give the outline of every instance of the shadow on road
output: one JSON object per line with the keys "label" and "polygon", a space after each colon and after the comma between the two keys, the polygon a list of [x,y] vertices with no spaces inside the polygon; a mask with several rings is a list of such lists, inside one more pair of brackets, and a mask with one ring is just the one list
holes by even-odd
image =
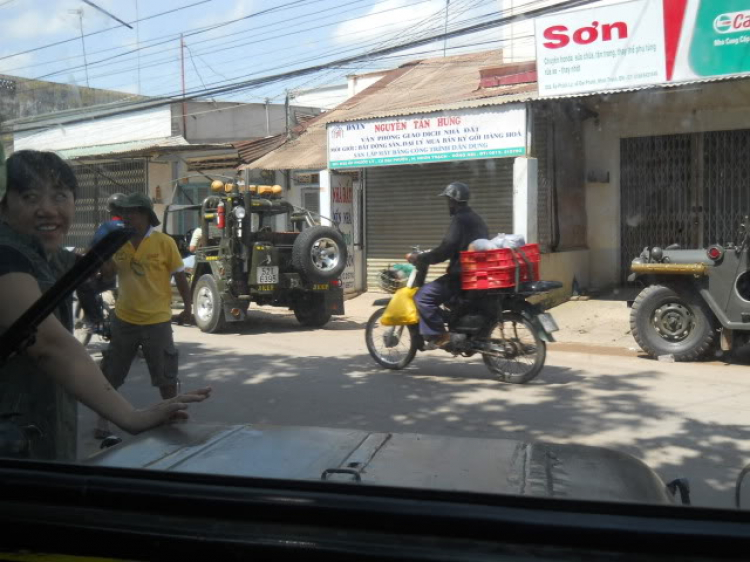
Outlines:
{"label": "shadow on road", "polygon": [[[679,402],[669,407],[646,398],[645,387],[667,374],[646,368],[623,377],[549,365],[532,384],[520,386],[499,383],[477,360],[461,360],[435,354],[420,355],[406,371],[384,371],[365,354],[298,357],[274,353],[240,353],[196,343],[180,343],[181,376],[184,389],[213,385],[212,399],[190,410],[197,422],[242,423],[335,427],[387,432],[411,432],[461,436],[595,443],[621,450],[648,461],[665,480],[685,476],[692,479],[694,497],[711,498],[710,504],[730,506],[732,484],[749,456],[736,444],[750,441],[750,426],[706,423],[682,415]],[[142,359],[137,361],[122,392],[137,406],[157,401]],[[276,318],[262,329],[284,333],[289,330],[287,318]],[[85,436],[82,453],[94,451],[92,439]],[[81,425],[89,427],[94,415],[87,411]],[[242,335],[254,333],[252,323]]]}
{"label": "shadow on road", "polygon": [[[250,308],[246,321],[228,324],[222,334],[233,335],[255,335],[273,333],[285,333],[308,332],[316,330],[364,330],[366,322],[358,322],[344,317],[334,317],[324,326],[320,328],[304,327],[299,323],[292,312],[283,312],[279,311],[269,312]],[[196,330],[200,329],[196,326],[192,326]]]}

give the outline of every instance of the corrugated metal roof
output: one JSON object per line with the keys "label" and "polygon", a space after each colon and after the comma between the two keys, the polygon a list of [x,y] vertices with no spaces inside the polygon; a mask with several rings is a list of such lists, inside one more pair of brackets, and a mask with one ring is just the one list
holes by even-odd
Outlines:
{"label": "corrugated metal roof", "polygon": [[135,156],[152,152],[157,152],[195,150],[221,150],[234,149],[230,144],[190,144],[182,135],[162,138],[142,140],[74,148],[54,151],[65,160],[72,160],[84,158],[104,158],[114,156]]}
{"label": "corrugated metal roof", "polygon": [[341,122],[496,105],[535,98],[536,84],[520,84],[484,90],[478,89],[480,69],[488,67],[502,67],[502,53],[496,50],[413,62],[388,72],[383,78],[329,112],[321,115],[308,124],[307,131],[298,138],[285,143],[276,150],[243,167],[255,169],[321,169],[327,166],[327,148],[326,125],[333,122]]}
{"label": "corrugated metal roof", "polygon": [[634,87],[617,89],[603,90],[581,93],[568,94],[556,96],[547,96],[543,98],[537,95],[538,99],[550,100],[561,99],[580,98],[593,96],[610,95],[660,89],[672,89],[685,86],[690,86],[702,84],[708,84],[732,81],[743,79],[750,79],[750,75],[746,74],[729,75],[712,77],[697,80],[646,85]]}
{"label": "corrugated metal roof", "polygon": [[242,164],[239,169],[245,169],[244,165],[252,162],[274,150],[283,144],[287,139],[287,135],[283,133],[274,136],[258,139],[234,143],[234,147],[238,150],[240,160]]}
{"label": "corrugated metal roof", "polygon": [[478,53],[412,62],[390,72],[377,82],[332,110],[317,117],[307,124],[307,131],[298,138],[285,143],[271,153],[243,166],[244,168],[278,170],[289,169],[324,169],[327,165],[327,140],[326,127],[328,123],[345,122],[492,106],[512,103],[618,94],[653,89],[678,87],[743,78],[737,75],[686,82],[591,92],[540,98],[536,82],[479,89],[480,70],[484,68],[510,66],[502,64],[500,50]]}

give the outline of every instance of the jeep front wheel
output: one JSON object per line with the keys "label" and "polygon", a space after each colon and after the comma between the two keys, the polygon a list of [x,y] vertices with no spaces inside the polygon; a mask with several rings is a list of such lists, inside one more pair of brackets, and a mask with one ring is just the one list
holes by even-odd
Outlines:
{"label": "jeep front wheel", "polygon": [[713,313],[697,297],[676,291],[671,287],[663,285],[652,285],[644,289],[637,297],[631,310],[630,320],[631,332],[639,346],[652,357],[672,354],[677,361],[692,361],[705,356],[715,343],[717,335]]}
{"label": "jeep front wheel", "polygon": [[320,226],[314,226],[303,231],[296,239],[292,251],[292,264],[295,270],[301,274],[308,282],[317,283],[326,283],[339,277],[345,269],[348,257],[346,244],[341,233],[332,227]]}
{"label": "jeep front wheel", "polygon": [[294,307],[294,315],[302,326],[311,327],[322,327],[330,321],[332,315],[327,309],[324,298],[316,294],[313,298],[301,300]]}
{"label": "jeep front wheel", "polygon": [[195,287],[193,303],[195,320],[196,324],[203,332],[214,333],[221,331],[225,327],[225,322],[223,300],[219,293],[216,282],[212,275],[208,274],[204,274],[199,279]]}

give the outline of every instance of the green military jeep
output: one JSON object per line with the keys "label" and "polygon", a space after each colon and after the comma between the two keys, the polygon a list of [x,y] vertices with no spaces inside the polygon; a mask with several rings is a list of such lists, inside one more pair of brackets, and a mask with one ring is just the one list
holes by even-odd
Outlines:
{"label": "green military jeep", "polygon": [[[322,225],[313,213],[294,206],[283,198],[281,186],[243,186],[215,180],[210,188],[214,192],[197,205],[168,205],[164,214],[163,227],[176,241],[185,260],[192,287],[195,322],[202,331],[213,333],[220,331],[227,323],[245,321],[251,301],[261,305],[289,307],[303,326],[318,327],[325,325],[333,315],[344,315],[343,291],[340,276],[347,264],[347,249],[343,237],[337,228]],[[196,228],[201,228],[201,240],[193,256],[188,247]],[[199,225],[179,233],[181,225]]]}

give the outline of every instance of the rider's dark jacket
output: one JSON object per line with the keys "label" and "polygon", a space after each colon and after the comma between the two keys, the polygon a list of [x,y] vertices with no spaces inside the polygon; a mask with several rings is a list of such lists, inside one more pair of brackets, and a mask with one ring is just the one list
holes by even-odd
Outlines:
{"label": "rider's dark jacket", "polygon": [[483,219],[468,206],[464,205],[457,208],[453,216],[447,232],[443,240],[439,246],[431,251],[420,254],[417,259],[420,265],[427,265],[439,263],[450,259],[448,274],[458,277],[461,271],[460,262],[460,251],[466,251],[470,243],[478,239],[487,239],[489,235],[487,226]]}

